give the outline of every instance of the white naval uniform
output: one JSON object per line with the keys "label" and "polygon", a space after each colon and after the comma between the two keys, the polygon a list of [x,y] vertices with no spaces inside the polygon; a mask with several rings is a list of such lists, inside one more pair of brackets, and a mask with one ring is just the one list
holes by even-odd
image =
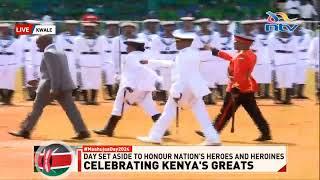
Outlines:
{"label": "white naval uniform", "polygon": [[113,39],[112,57],[114,65],[115,79],[117,81],[121,80],[120,79],[120,76],[122,71],[123,63],[128,53],[127,52],[127,45],[123,43],[125,42],[127,38],[122,35],[121,35],[114,38]]}
{"label": "white naval uniform", "polygon": [[81,77],[81,89],[84,90],[88,90],[92,89],[95,90],[99,90],[101,86],[101,73],[103,61],[103,57],[101,53],[102,46],[100,42],[97,37],[90,39],[87,38],[83,35],[76,37],[75,40],[75,52],[76,58],[78,61],[80,67]]}
{"label": "white naval uniform", "polygon": [[217,75],[216,66],[216,59],[212,54],[210,50],[205,50],[204,47],[206,45],[215,46],[213,45],[214,39],[214,33],[212,33],[209,35],[203,35],[199,32],[196,37],[193,41],[192,43],[192,47],[193,47],[200,50],[201,61],[200,66],[200,72],[205,80],[207,81],[207,84],[209,88],[216,88],[217,78],[216,80]]}
{"label": "white naval uniform", "polygon": [[[159,113],[153,100],[152,99],[152,93],[155,89],[155,84],[157,81],[161,81],[161,79],[153,70],[149,68],[145,65],[140,64],[141,59],[143,61],[144,53],[140,51],[134,51],[129,53],[124,60],[123,65],[120,84],[114,104],[113,103],[112,115],[122,116],[122,108],[124,104],[124,111],[130,106],[128,105],[136,103],[139,105],[151,116],[155,115]],[[133,89],[133,92],[131,93],[124,88],[129,87]]]}
{"label": "white naval uniform", "polygon": [[271,36],[268,42],[272,42],[272,45],[268,47],[269,51],[270,58],[274,61],[274,66],[276,74],[277,88],[292,88],[293,84],[295,81],[295,76],[296,60],[297,58],[295,57],[296,53],[297,44],[295,38],[291,36],[292,37],[286,38],[281,38],[277,36]]}
{"label": "white naval uniform", "polygon": [[36,75],[35,77],[34,69],[32,63],[32,54],[31,50],[33,46],[32,43],[33,43],[32,38],[32,36],[26,35],[21,35],[19,38],[19,42],[22,53],[21,56],[22,65],[24,69],[24,82],[25,86],[31,87],[28,84],[29,81],[37,79]]}
{"label": "white naval uniform", "polygon": [[[229,81],[228,72],[229,61],[225,61],[225,60],[217,56],[212,57],[215,59],[216,59],[214,68],[213,69],[215,75],[217,85],[227,85]],[[217,48],[218,50],[222,50],[231,54],[235,55],[236,53],[236,51],[234,49],[234,38],[233,34],[230,33],[230,36],[225,37],[221,36],[221,34],[217,32],[217,33],[213,34],[215,35],[213,45],[213,47]]]}
{"label": "white naval uniform", "polygon": [[64,32],[59,35],[58,35],[56,39],[56,43],[55,43],[58,50],[65,52],[66,56],[67,56],[69,69],[73,82],[76,86],[80,86],[79,85],[77,78],[77,65],[74,49],[75,38],[78,36],[73,36],[66,32]]}
{"label": "white naval uniform", "polygon": [[[150,57],[153,59],[162,59],[169,60],[173,62],[174,62],[176,55],[178,52],[176,48],[175,38],[168,38],[161,36],[157,36],[159,37],[154,38],[151,45],[152,56]],[[163,80],[161,84],[160,89],[161,90],[169,91],[172,83],[171,72],[172,69],[167,67],[155,67],[154,70],[158,71]]]}
{"label": "white naval uniform", "polygon": [[310,45],[311,41],[311,37],[308,32],[305,32],[304,30],[304,34],[301,36],[294,36],[295,39],[296,37],[297,45],[296,57],[297,59],[296,66],[295,79],[295,83],[298,84],[305,84],[306,82],[306,80],[307,70],[310,63],[310,60],[308,54],[308,49]]}
{"label": "white naval uniform", "polygon": [[151,57],[152,54],[151,49],[153,39],[159,37],[159,35],[157,34],[153,34],[146,32],[142,32],[138,34],[137,37],[138,38],[143,40],[145,44],[145,48],[144,55],[146,58]]}
{"label": "white naval uniform", "polygon": [[113,45],[113,41],[114,37],[107,37],[106,35],[102,35],[100,36],[99,36],[98,40],[101,41],[102,47],[101,52],[103,56],[103,71],[105,78],[105,84],[108,85],[113,85],[115,82],[115,77],[114,62],[112,58]]}
{"label": "white naval uniform", "polygon": [[0,89],[2,89],[15,90],[16,76],[17,69],[20,67],[21,63],[21,55],[20,50],[21,52],[21,47],[19,46],[19,42],[13,37],[11,35],[9,39],[4,39],[0,38]]}
{"label": "white naval uniform", "polygon": [[31,55],[32,59],[31,60],[33,69],[33,73],[34,79],[32,80],[39,79],[40,79],[40,67],[42,60],[43,56],[43,52],[40,52],[39,48],[37,46],[36,41],[38,37],[39,36],[34,36],[32,37],[31,38]]}
{"label": "white naval uniform", "polygon": [[[257,61],[253,71],[253,76],[259,85],[260,84],[270,84],[272,79],[272,70],[271,61],[269,57],[268,44],[269,46],[268,38],[268,34],[256,34],[254,43],[253,44],[251,48],[255,53],[257,57]],[[272,43],[269,44],[272,45]]]}
{"label": "white naval uniform", "polygon": [[[168,100],[165,106],[162,114],[158,121],[154,124],[149,134],[149,138],[155,141],[161,142],[161,139],[168,128],[171,122],[176,114],[176,107],[191,107],[192,110],[200,124],[201,127],[208,142],[219,142],[219,136],[217,132],[213,127],[210,121],[210,118],[203,101],[202,97],[210,93],[206,82],[200,73],[199,69],[201,60],[199,50],[192,47],[188,47],[179,51],[179,52],[174,63],[171,61],[162,61],[154,60],[150,63],[156,63],[165,65],[172,66],[174,74],[173,75],[173,83],[170,90],[170,95]],[[181,97],[178,104],[172,98],[178,98]]]}

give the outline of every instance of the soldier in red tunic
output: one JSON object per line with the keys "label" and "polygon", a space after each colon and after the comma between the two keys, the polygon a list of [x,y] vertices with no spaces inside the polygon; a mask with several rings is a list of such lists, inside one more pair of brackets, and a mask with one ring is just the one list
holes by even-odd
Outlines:
{"label": "soldier in red tunic", "polygon": [[[248,113],[260,131],[262,135],[255,141],[262,141],[271,140],[271,138],[269,126],[256,103],[254,94],[258,89],[257,83],[251,74],[253,70],[256,63],[256,56],[250,48],[254,40],[250,37],[244,35],[236,34],[235,39],[234,45],[235,49],[239,51],[237,55],[233,57],[227,53],[208,46],[206,48],[211,50],[214,56],[218,56],[230,62],[228,69],[229,79],[229,83],[227,89],[227,93],[222,107],[219,113],[214,122],[215,129],[219,132],[224,128],[229,120],[241,104]],[[202,132],[197,131],[197,134],[202,135]]]}

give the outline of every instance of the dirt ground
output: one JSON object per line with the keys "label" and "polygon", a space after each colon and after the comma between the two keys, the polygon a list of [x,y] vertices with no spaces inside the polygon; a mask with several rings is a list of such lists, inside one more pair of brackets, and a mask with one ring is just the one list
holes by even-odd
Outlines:
{"label": "dirt ground", "polygon": [[[258,102],[266,119],[269,123],[272,131],[273,141],[262,144],[252,141],[259,135],[257,130],[250,118],[246,113],[243,108],[239,109],[236,115],[236,133],[230,134],[230,124],[222,133],[222,137],[223,145],[227,146],[234,145],[246,146],[263,145],[286,145],[288,148],[288,164],[286,173],[183,173],[149,173],[145,174],[139,173],[101,173],[97,174],[89,173],[70,173],[69,179],[139,179],[143,178],[150,179],[248,179],[319,179],[319,105],[315,104],[313,77],[311,72],[309,72],[307,89],[306,94],[312,99],[306,100],[294,100],[294,105],[286,106],[274,105],[271,100],[259,100]],[[53,106],[48,106],[45,110],[32,136],[32,140],[26,140],[13,137],[7,134],[8,131],[18,129],[20,123],[31,109],[33,103],[23,101],[21,93],[18,92],[15,96],[15,105],[10,107],[6,106],[0,106],[0,152],[2,155],[0,162],[0,179],[40,179],[44,177],[37,173],[33,173],[33,146],[49,140],[59,140],[71,145],[89,144],[120,145],[146,145],[136,140],[136,136],[147,134],[152,124],[151,118],[146,115],[139,107],[134,107],[128,110],[116,129],[115,137],[110,138],[98,136],[94,134],[89,140],[83,141],[71,141],[70,139],[74,134],[72,127],[61,107],[57,105]],[[183,110],[181,116],[179,134],[175,134],[175,127],[173,123],[170,129],[173,133],[165,141],[164,145],[189,145],[201,143],[202,139],[193,132],[200,128],[190,110]],[[78,104],[80,110],[89,129],[99,128],[103,127],[111,111],[112,106],[112,102],[101,102],[99,106],[86,106]],[[218,105],[212,106],[206,106],[212,118],[216,116],[221,106],[221,100]],[[161,111],[164,106],[158,106]]]}

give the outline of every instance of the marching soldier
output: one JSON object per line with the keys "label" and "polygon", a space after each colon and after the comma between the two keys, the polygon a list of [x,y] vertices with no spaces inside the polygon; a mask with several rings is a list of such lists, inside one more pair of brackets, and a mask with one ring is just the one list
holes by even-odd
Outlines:
{"label": "marching soldier", "polygon": [[124,22],[120,24],[120,30],[121,34],[113,39],[113,45],[112,58],[114,62],[115,76],[115,80],[118,82],[120,82],[120,78],[122,70],[122,68],[124,60],[128,53],[127,52],[127,46],[124,42],[128,39],[133,39],[137,38],[136,33],[137,29],[137,25],[134,23],[126,22]]}
{"label": "marching soldier", "polygon": [[[236,56],[232,56],[224,51],[215,49],[211,47],[206,47],[211,50],[213,55],[218,56],[230,62],[228,70],[230,80],[227,89],[227,94],[224,100],[223,105],[219,113],[214,122],[215,129],[219,132],[225,127],[229,120],[234,114],[239,106],[242,105],[249,114],[253,121],[260,131],[262,135],[255,141],[262,141],[271,140],[271,138],[269,126],[256,103],[254,94],[258,88],[257,84],[255,80],[251,74],[253,70],[256,63],[256,56],[250,48],[254,40],[251,36],[247,36],[242,34],[236,34],[235,37],[234,48],[240,52]],[[198,131],[197,134],[202,135],[203,137],[203,133]]]}
{"label": "marching soldier", "polygon": [[[22,60],[23,72],[23,85],[25,88],[28,94],[28,98],[25,100],[32,101],[34,100],[36,96],[36,91],[35,93],[36,88],[27,83],[29,82],[36,79],[37,79],[32,62],[32,58],[33,58],[31,50],[34,46],[34,44],[33,46],[34,41],[32,41],[34,35],[21,35],[19,38],[19,42],[22,52],[22,57],[21,55]],[[41,22],[34,20],[26,20],[25,23],[30,24],[38,24]]]}
{"label": "marching soldier", "polygon": [[178,113],[180,107],[190,107],[194,113],[204,132],[206,139],[201,145],[220,145],[220,138],[216,131],[210,124],[210,118],[203,101],[203,96],[204,96],[210,93],[206,81],[202,77],[199,70],[200,60],[201,62],[199,51],[193,47],[190,47],[195,36],[195,33],[175,33],[174,35],[176,39],[176,45],[179,52],[174,63],[171,61],[147,60],[140,62],[143,63],[156,63],[160,65],[165,65],[169,67],[173,67],[173,83],[170,90],[170,96],[164,108],[164,111],[157,122],[155,123],[150,131],[148,136],[144,137],[138,137],[137,139],[143,142],[160,144],[162,142],[162,138],[169,126],[172,120]]}
{"label": "marching soldier", "polygon": [[297,58],[296,66],[295,79],[295,87],[294,92],[295,96],[293,97],[300,99],[305,99],[308,97],[304,96],[304,90],[305,88],[307,71],[309,64],[308,48],[310,47],[311,39],[311,37],[308,31],[302,27],[301,26],[301,21],[300,23],[299,21],[295,23],[299,25],[293,33],[293,37],[296,38],[297,44],[296,58]]}
{"label": "marching soldier", "polygon": [[56,41],[56,46],[58,50],[63,51],[64,51],[67,57],[68,61],[69,70],[71,74],[71,77],[75,86],[78,88],[74,90],[73,91],[73,95],[78,101],[79,97],[79,93],[78,92],[80,84],[78,78],[78,71],[76,59],[74,52],[75,50],[74,51],[75,38],[79,36],[80,34],[77,30],[77,25],[79,22],[75,20],[67,20],[65,21],[64,22],[66,31],[63,32],[57,36]]}
{"label": "marching soldier", "polygon": [[107,124],[103,129],[99,130],[94,130],[95,133],[101,135],[113,136],[115,128],[119,121],[123,116],[123,114],[127,108],[131,105],[135,103],[139,104],[152,118],[153,121],[156,122],[160,116],[160,114],[156,107],[156,106],[152,99],[152,93],[155,89],[155,83],[160,80],[160,77],[151,69],[144,65],[140,64],[140,62],[144,56],[143,52],[145,48],[144,47],[144,39],[128,39],[123,42],[127,45],[127,50],[128,54],[124,60],[123,65],[121,76],[120,86],[113,106],[112,114]]}
{"label": "marching soldier", "polygon": [[146,51],[149,51],[151,47],[150,48],[153,39],[156,37],[158,37],[158,28],[160,21],[161,20],[155,19],[147,19],[143,21],[144,25],[144,31],[138,34],[137,36],[139,39],[143,39],[145,42],[145,47]]}
{"label": "marching soldier", "polygon": [[264,26],[267,21],[265,20],[257,20],[256,22],[255,20],[257,31],[257,33],[255,37],[255,40],[252,46],[252,50],[254,51],[257,57],[257,62],[255,67],[253,71],[253,76],[256,80],[259,86],[259,93],[261,98],[270,98],[270,86],[272,78],[272,71],[271,62],[269,57],[268,44],[269,46],[268,37],[269,34],[265,31]]}
{"label": "marching soldier", "polygon": [[[291,97],[293,89],[293,85],[295,77],[296,59],[295,55],[297,50],[296,51],[297,42],[293,36],[287,32],[279,32],[269,38],[269,42],[272,42],[272,46],[268,47],[269,51],[269,55],[274,65],[276,78],[276,85],[274,91],[275,104],[291,104]],[[285,98],[286,99],[282,100],[282,94],[281,89],[283,88],[285,92]]]}
{"label": "marching soldier", "polygon": [[119,22],[117,21],[107,21],[106,23],[107,29],[105,34],[99,37],[99,41],[101,41],[103,48],[101,53],[102,53],[104,57],[103,60],[103,73],[104,81],[107,93],[108,94],[110,98],[109,100],[114,100],[114,97],[113,86],[115,83],[115,77],[114,62],[112,58],[113,44],[113,39],[117,36],[119,35]]}
{"label": "marching soldier", "polygon": [[10,24],[6,23],[2,23],[1,25],[0,23],[0,98],[3,102],[4,105],[10,105],[12,104],[12,100],[15,88],[16,77],[16,73],[19,67],[21,62],[20,61],[21,55],[20,51],[21,49],[19,46],[18,40],[15,39],[10,32]]}
{"label": "marching soldier", "polygon": [[[75,40],[75,55],[78,65],[79,63],[81,74],[81,88],[83,95],[84,99],[84,103],[88,105],[97,105],[97,99],[98,91],[101,85],[101,76],[103,60],[103,56],[101,53],[102,45],[98,38],[96,30],[96,23],[83,23],[84,35],[78,36]],[[90,98],[88,97],[90,92]]]}
{"label": "marching soldier", "polygon": [[174,31],[174,35],[176,33],[185,33],[189,32],[190,33],[194,33],[196,32],[194,26],[194,22],[192,22],[196,19],[193,17],[187,16],[185,17],[181,17],[180,19],[182,22],[182,28],[178,29]]}
{"label": "marching soldier", "polygon": [[[214,42],[214,47],[220,50],[222,50],[235,55],[235,51],[233,45],[234,38],[233,37],[233,33],[228,30],[231,22],[227,20],[222,20],[224,21],[217,21],[215,22],[217,26],[217,33],[215,33]],[[225,90],[227,86],[228,82],[228,75],[227,71],[229,63],[228,61],[222,61],[220,57],[218,57],[214,56],[215,62],[215,67],[211,70],[215,72],[217,89],[221,97],[224,98],[226,94]]]}
{"label": "marching soldier", "polygon": [[[152,58],[159,59],[164,59],[174,61],[177,53],[178,53],[176,46],[174,35],[172,34],[175,28],[175,23],[172,21],[166,21],[161,23],[161,25],[163,29],[163,33],[159,36],[154,38],[151,45]],[[167,93],[170,89],[172,83],[171,80],[171,70],[170,68],[162,67],[156,67],[155,69],[163,79],[159,87],[158,86],[157,96],[161,101],[166,102],[167,98]]]}
{"label": "marching soldier", "polygon": [[202,60],[200,64],[200,71],[204,78],[208,83],[208,86],[211,91],[210,95],[205,96],[204,99],[206,104],[216,104],[214,98],[214,90],[216,87],[216,77],[214,69],[216,64],[215,61],[216,59],[210,54],[212,53],[203,47],[206,45],[210,45],[212,46],[214,42],[214,34],[211,30],[210,27],[211,23],[211,19],[207,18],[203,18],[195,21],[196,24],[199,24],[200,27],[200,31],[196,33],[197,35],[194,41],[193,42],[193,47],[195,47],[199,49]]}

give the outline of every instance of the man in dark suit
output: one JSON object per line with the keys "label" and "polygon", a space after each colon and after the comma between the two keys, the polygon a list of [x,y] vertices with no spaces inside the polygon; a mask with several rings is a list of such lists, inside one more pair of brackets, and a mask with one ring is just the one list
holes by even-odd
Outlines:
{"label": "man in dark suit", "polygon": [[[38,121],[42,113],[44,108],[49,104],[52,99],[56,99],[62,107],[66,113],[78,135],[72,138],[75,139],[84,139],[90,137],[90,135],[84,123],[80,113],[74,103],[72,96],[72,90],[76,88],[72,81],[68,66],[67,57],[63,52],[58,52],[54,44],[51,36],[47,35],[39,36],[36,42],[38,47],[39,47],[40,51],[44,52],[43,60],[42,60],[40,68],[40,81],[38,86],[36,98],[33,107],[32,111],[27,117],[21,125],[21,130],[17,132],[9,132],[10,135],[26,138],[30,138],[30,134],[33,128]],[[36,82],[30,82],[32,84]]]}

